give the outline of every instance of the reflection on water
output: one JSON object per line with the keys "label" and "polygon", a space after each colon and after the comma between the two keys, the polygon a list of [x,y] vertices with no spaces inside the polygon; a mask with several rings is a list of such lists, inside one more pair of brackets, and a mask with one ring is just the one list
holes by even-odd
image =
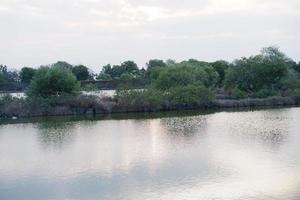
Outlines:
{"label": "reflection on water", "polygon": [[137,199],[300,199],[300,193],[300,108],[287,108],[245,112],[222,112],[203,115],[137,119],[64,121],[60,118],[32,123],[10,124],[0,126],[0,199],[122,199],[126,200]]}
{"label": "reflection on water", "polygon": [[189,117],[185,117],[167,118],[161,119],[161,123],[162,125],[170,134],[178,136],[193,136],[197,134],[202,134],[200,133],[205,131],[200,129],[205,129],[206,125],[206,116],[204,115],[200,115],[198,116]]}
{"label": "reflection on water", "polygon": [[51,121],[49,122],[42,122],[35,125],[36,129],[38,132],[37,136],[37,140],[39,140],[40,144],[46,148],[48,147],[55,148],[59,149],[64,147],[68,142],[71,142],[72,137],[72,133],[75,127],[74,128],[74,123],[63,122],[57,121]]}

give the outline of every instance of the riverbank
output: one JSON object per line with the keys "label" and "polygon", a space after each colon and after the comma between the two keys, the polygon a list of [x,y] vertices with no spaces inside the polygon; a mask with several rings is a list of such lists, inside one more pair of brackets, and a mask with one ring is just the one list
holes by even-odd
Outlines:
{"label": "riverbank", "polygon": [[200,101],[195,104],[165,104],[157,107],[147,104],[127,104],[115,98],[107,97],[102,97],[90,95],[80,95],[80,96],[58,99],[55,106],[44,106],[33,103],[29,103],[24,99],[9,99],[1,106],[0,115],[0,119],[36,117],[49,116],[62,116],[99,114],[120,113],[147,112],[172,111],[181,110],[207,109],[211,109],[218,108],[216,109],[229,108],[242,108],[284,106],[300,106],[300,96],[279,97],[257,98],[233,99],[216,99],[209,101]]}

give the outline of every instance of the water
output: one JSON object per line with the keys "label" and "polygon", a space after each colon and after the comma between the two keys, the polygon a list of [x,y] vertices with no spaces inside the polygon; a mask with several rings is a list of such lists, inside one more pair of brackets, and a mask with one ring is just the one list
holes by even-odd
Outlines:
{"label": "water", "polygon": [[[115,95],[116,91],[117,90],[96,90],[98,91],[93,91],[85,92],[87,91],[82,91],[82,94],[89,95],[93,95],[101,97],[105,96],[112,97]],[[0,97],[8,94],[14,97],[18,98],[22,98],[26,97],[26,94],[23,92],[16,92],[12,93],[0,93]]]}
{"label": "water", "polygon": [[[112,97],[116,94],[116,90],[98,90],[94,91],[82,91],[81,93],[85,95],[93,95],[101,97],[107,96],[105,97]],[[17,92],[13,93],[0,93],[0,97],[8,94],[14,97],[18,98],[22,98],[26,97],[26,94],[23,92]],[[133,89],[136,90],[143,90],[141,89]]]}
{"label": "water", "polygon": [[12,93],[0,93],[0,97],[4,96],[9,94],[10,95],[13,97],[19,98],[23,98],[26,97],[25,93],[24,92],[16,92]]}
{"label": "water", "polygon": [[265,110],[232,112],[222,112],[207,114],[199,114],[172,116],[150,116],[149,118],[138,115],[131,119],[113,118],[91,120],[54,118],[32,122],[19,122],[12,124],[1,124],[0,129],[0,199],[44,200],[57,199],[104,199],[113,200],[117,199],[126,200],[144,199],[148,200],[159,199],[217,200],[264,199],[300,199],[300,108],[283,108]]}
{"label": "water", "polygon": [[98,90],[96,91],[88,91],[90,92],[83,91],[82,93],[86,95],[93,95],[101,97],[105,96],[112,97],[115,95],[116,91],[117,90]]}

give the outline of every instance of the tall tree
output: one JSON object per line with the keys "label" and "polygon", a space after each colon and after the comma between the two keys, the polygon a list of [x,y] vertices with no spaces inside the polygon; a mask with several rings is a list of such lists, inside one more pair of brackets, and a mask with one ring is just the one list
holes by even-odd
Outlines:
{"label": "tall tree", "polygon": [[91,78],[91,76],[87,67],[83,65],[76,65],[78,66],[74,66],[72,69],[72,73],[76,76],[77,80],[87,80]]}
{"label": "tall tree", "polygon": [[19,74],[21,82],[27,84],[29,84],[31,81],[36,71],[36,69],[28,67],[23,67],[20,72]]}
{"label": "tall tree", "polygon": [[0,65],[0,74],[2,75],[0,75],[2,78],[0,78],[1,79],[2,79],[2,82],[10,83],[14,82],[18,82],[19,81],[19,77],[17,72],[15,71],[8,71],[8,67],[5,65]]}
{"label": "tall tree", "polygon": [[218,74],[219,75],[219,79],[217,83],[218,86],[221,87],[223,86],[223,84],[225,77],[225,73],[227,69],[228,69],[230,65],[227,61],[221,60],[217,61],[216,61],[212,63],[211,64],[214,69]]}
{"label": "tall tree", "polygon": [[225,79],[225,84],[227,88],[237,87],[243,91],[252,92],[257,91],[263,88],[273,89],[287,73],[291,65],[292,61],[286,55],[279,51],[279,49],[275,47],[268,47],[262,49],[261,54],[247,58],[242,58],[234,61],[233,65],[227,71]]}
{"label": "tall tree", "polygon": [[151,71],[153,69],[157,67],[165,67],[166,65],[163,60],[156,59],[152,59],[146,64],[147,66],[147,71]]}
{"label": "tall tree", "polygon": [[59,61],[51,65],[54,66],[59,67],[67,69],[72,70],[73,67],[74,66],[64,61]]}

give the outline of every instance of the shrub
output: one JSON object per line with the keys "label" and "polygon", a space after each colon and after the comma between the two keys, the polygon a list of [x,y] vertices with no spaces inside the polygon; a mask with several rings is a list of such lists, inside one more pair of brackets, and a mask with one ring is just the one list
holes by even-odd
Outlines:
{"label": "shrub", "polygon": [[159,73],[160,74],[156,74],[157,78],[156,79],[152,81],[156,89],[167,90],[173,87],[182,87],[190,85],[204,85],[207,87],[211,87],[215,85],[218,79],[218,75],[212,67],[196,63],[192,63],[186,62],[188,63],[182,63],[162,69]]}
{"label": "shrub", "polygon": [[178,104],[197,104],[204,101],[209,101],[213,99],[213,94],[211,90],[210,89],[200,85],[200,86],[193,85],[189,85],[187,86],[179,87],[175,87],[170,89],[168,94],[168,98],[171,104],[175,105]]}
{"label": "shrub", "polygon": [[265,89],[262,89],[252,94],[251,96],[257,98],[264,98],[272,96],[281,96],[279,92],[277,91],[264,88]]}
{"label": "shrub", "polygon": [[98,89],[96,85],[94,84],[84,84],[86,85],[81,85],[81,86],[80,90],[83,91],[88,91],[86,92],[91,91],[97,91]]}
{"label": "shrub", "polygon": [[300,88],[295,88],[297,89],[289,89],[284,92],[283,96],[300,96]]}
{"label": "shrub", "polygon": [[55,66],[51,66],[53,67],[40,67],[36,72],[36,73],[33,78],[26,93],[29,98],[38,98],[36,97],[46,98],[55,97],[66,94],[70,95],[71,94],[76,94],[79,90],[79,83],[76,78],[69,69],[64,68]]}
{"label": "shrub", "polygon": [[192,106],[197,105],[203,102],[209,101],[213,99],[213,94],[210,89],[200,85],[201,86],[191,85],[179,87],[174,87],[164,91],[162,90],[158,90],[153,88],[149,88],[144,90],[121,90],[117,91],[117,93],[115,97],[120,106],[127,106],[131,108],[143,108],[149,110],[155,110],[165,108],[173,107],[179,105],[183,105]]}
{"label": "shrub", "polygon": [[230,94],[231,92],[231,96],[235,97],[233,98],[239,98],[237,99],[244,98],[247,96],[246,92],[245,92],[241,90],[237,87],[235,87],[231,90]]}
{"label": "shrub", "polygon": [[120,80],[131,80],[135,78],[133,74],[128,73],[124,73],[120,76]]}
{"label": "shrub", "polygon": [[120,105],[125,106],[141,108],[140,107],[151,109],[161,109],[164,104],[166,99],[165,94],[164,92],[150,88],[143,90],[118,90],[116,93],[115,97],[119,103]]}
{"label": "shrub", "polygon": [[9,116],[16,115],[21,111],[23,111],[25,102],[25,100],[24,98],[20,98],[12,97],[11,95],[7,94],[6,95],[0,96],[0,117],[3,116]]}
{"label": "shrub", "polygon": [[100,73],[98,77],[96,78],[99,80],[104,80],[109,81],[107,80],[112,80],[112,78],[110,74]]}

